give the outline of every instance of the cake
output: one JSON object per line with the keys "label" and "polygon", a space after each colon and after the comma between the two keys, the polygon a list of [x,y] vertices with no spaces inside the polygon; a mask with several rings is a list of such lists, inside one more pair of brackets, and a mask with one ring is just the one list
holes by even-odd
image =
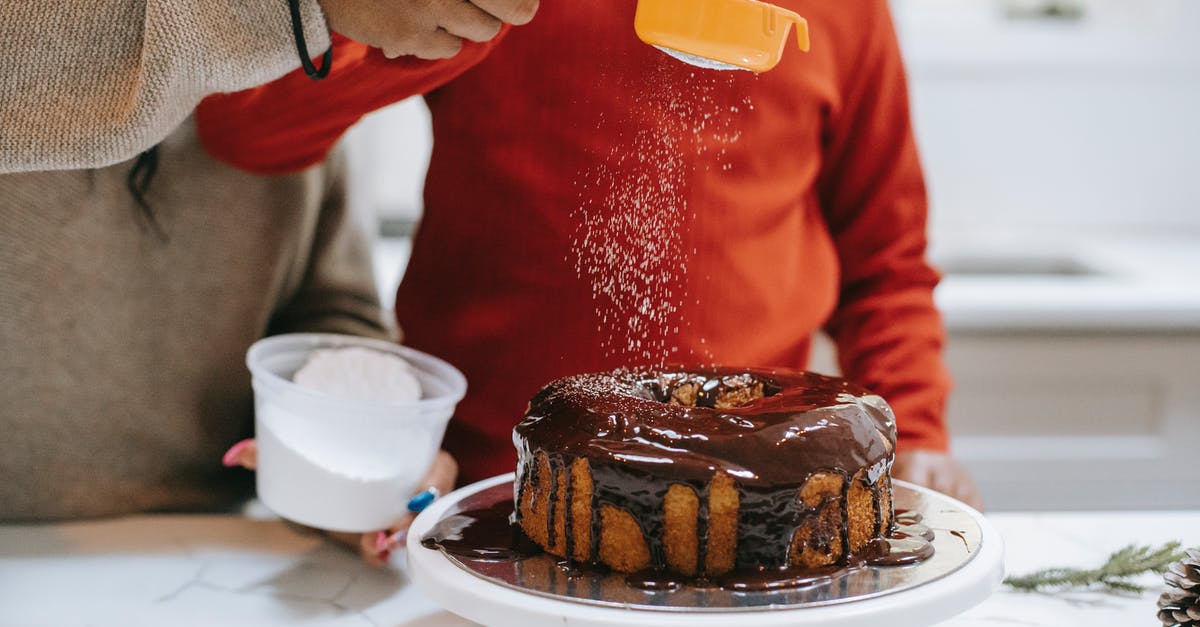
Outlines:
{"label": "cake", "polygon": [[805,372],[743,368],[711,367],[660,372],[632,371],[577,375],[552,382],[533,397],[523,420],[513,429],[519,462],[514,490],[516,521],[525,534],[547,552],[576,563],[601,564],[619,572],[662,571],[694,578],[712,578],[736,572],[844,567],[889,533],[893,522],[890,473],[895,443],[894,417],[883,399],[845,380]]}

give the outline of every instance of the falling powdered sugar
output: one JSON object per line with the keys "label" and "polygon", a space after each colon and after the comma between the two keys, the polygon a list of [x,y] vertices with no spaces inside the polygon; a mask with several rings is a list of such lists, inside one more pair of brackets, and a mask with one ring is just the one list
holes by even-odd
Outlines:
{"label": "falling powdered sugar", "polygon": [[[740,107],[719,107],[712,94],[718,82],[692,74],[686,91],[676,90],[677,72],[661,71],[626,89],[637,95],[628,115],[645,116],[634,129],[616,133],[616,144],[605,160],[578,176],[580,205],[573,214],[578,226],[571,248],[577,274],[590,284],[601,350],[623,363],[661,364],[679,359],[677,335],[689,330],[680,310],[686,296],[689,258],[698,253],[686,235],[698,216],[688,207],[699,157],[712,150],[721,170],[730,171],[723,146],[741,139],[733,121]],[[699,337],[700,353],[685,356],[713,361],[704,339]],[[753,109],[747,98],[742,108]],[[598,132],[607,130],[602,119]]]}

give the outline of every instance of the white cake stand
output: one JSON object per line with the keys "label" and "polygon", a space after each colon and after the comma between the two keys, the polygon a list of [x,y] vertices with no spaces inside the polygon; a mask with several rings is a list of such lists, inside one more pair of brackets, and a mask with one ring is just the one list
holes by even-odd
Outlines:
{"label": "white cake stand", "polygon": [[[480,572],[456,558],[421,545],[421,540],[440,519],[456,512],[461,501],[502,485],[511,485],[515,475],[510,473],[469,485],[436,501],[414,521],[407,540],[408,561],[413,582],[433,601],[464,618],[487,625],[531,627],[604,627],[642,625],[700,627],[728,625],[854,627],[924,627],[955,616],[985,600],[1003,579],[1003,549],[1001,537],[979,512],[945,495],[901,481],[894,481],[896,503],[922,513],[935,532],[935,559],[940,559],[935,577],[920,576],[921,564],[901,567],[870,567],[865,570],[888,569],[887,577],[856,575],[869,581],[883,582],[865,595],[859,587],[855,593],[803,605],[773,604],[751,608],[690,606],[677,608],[651,607],[634,603],[609,602],[604,599],[573,599],[527,584],[506,582]],[[937,524],[945,520],[956,520],[954,527],[970,527],[969,539]]]}

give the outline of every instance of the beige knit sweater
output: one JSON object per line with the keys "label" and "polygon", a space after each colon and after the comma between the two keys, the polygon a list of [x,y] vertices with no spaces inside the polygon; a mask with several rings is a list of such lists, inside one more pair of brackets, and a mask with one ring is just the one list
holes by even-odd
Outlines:
{"label": "beige knit sweater", "polygon": [[249,494],[251,472],[223,469],[220,457],[231,444],[252,434],[252,394],[243,355],[252,342],[268,333],[319,329],[387,338],[372,278],[368,240],[361,220],[347,211],[339,166],[334,163],[285,177],[255,177],[221,165],[198,149],[190,121],[161,145],[159,169],[148,194],[167,241],[145,226],[125,185],[130,162],[102,169],[0,175],[0,466],[0,520],[56,519],[142,511],[222,508]]}
{"label": "beige knit sweater", "polygon": [[[0,173],[105,166],[130,158],[158,142],[182,122],[205,95],[244,89],[268,82],[300,66],[285,0],[96,0],[53,2],[30,0],[0,0],[0,165]],[[327,27],[316,0],[302,0],[308,50],[315,56],[329,47]]]}

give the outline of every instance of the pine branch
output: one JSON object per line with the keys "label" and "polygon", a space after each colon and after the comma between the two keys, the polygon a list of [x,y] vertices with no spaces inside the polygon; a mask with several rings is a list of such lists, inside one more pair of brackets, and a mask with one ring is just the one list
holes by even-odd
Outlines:
{"label": "pine branch", "polygon": [[1126,579],[1148,572],[1163,573],[1168,565],[1184,556],[1180,542],[1172,541],[1160,547],[1129,545],[1113,553],[1103,565],[1096,569],[1056,568],[1045,569],[1019,576],[1007,577],[1004,583],[1018,590],[1033,591],[1048,589],[1100,589],[1112,592],[1141,593],[1145,588]]}

